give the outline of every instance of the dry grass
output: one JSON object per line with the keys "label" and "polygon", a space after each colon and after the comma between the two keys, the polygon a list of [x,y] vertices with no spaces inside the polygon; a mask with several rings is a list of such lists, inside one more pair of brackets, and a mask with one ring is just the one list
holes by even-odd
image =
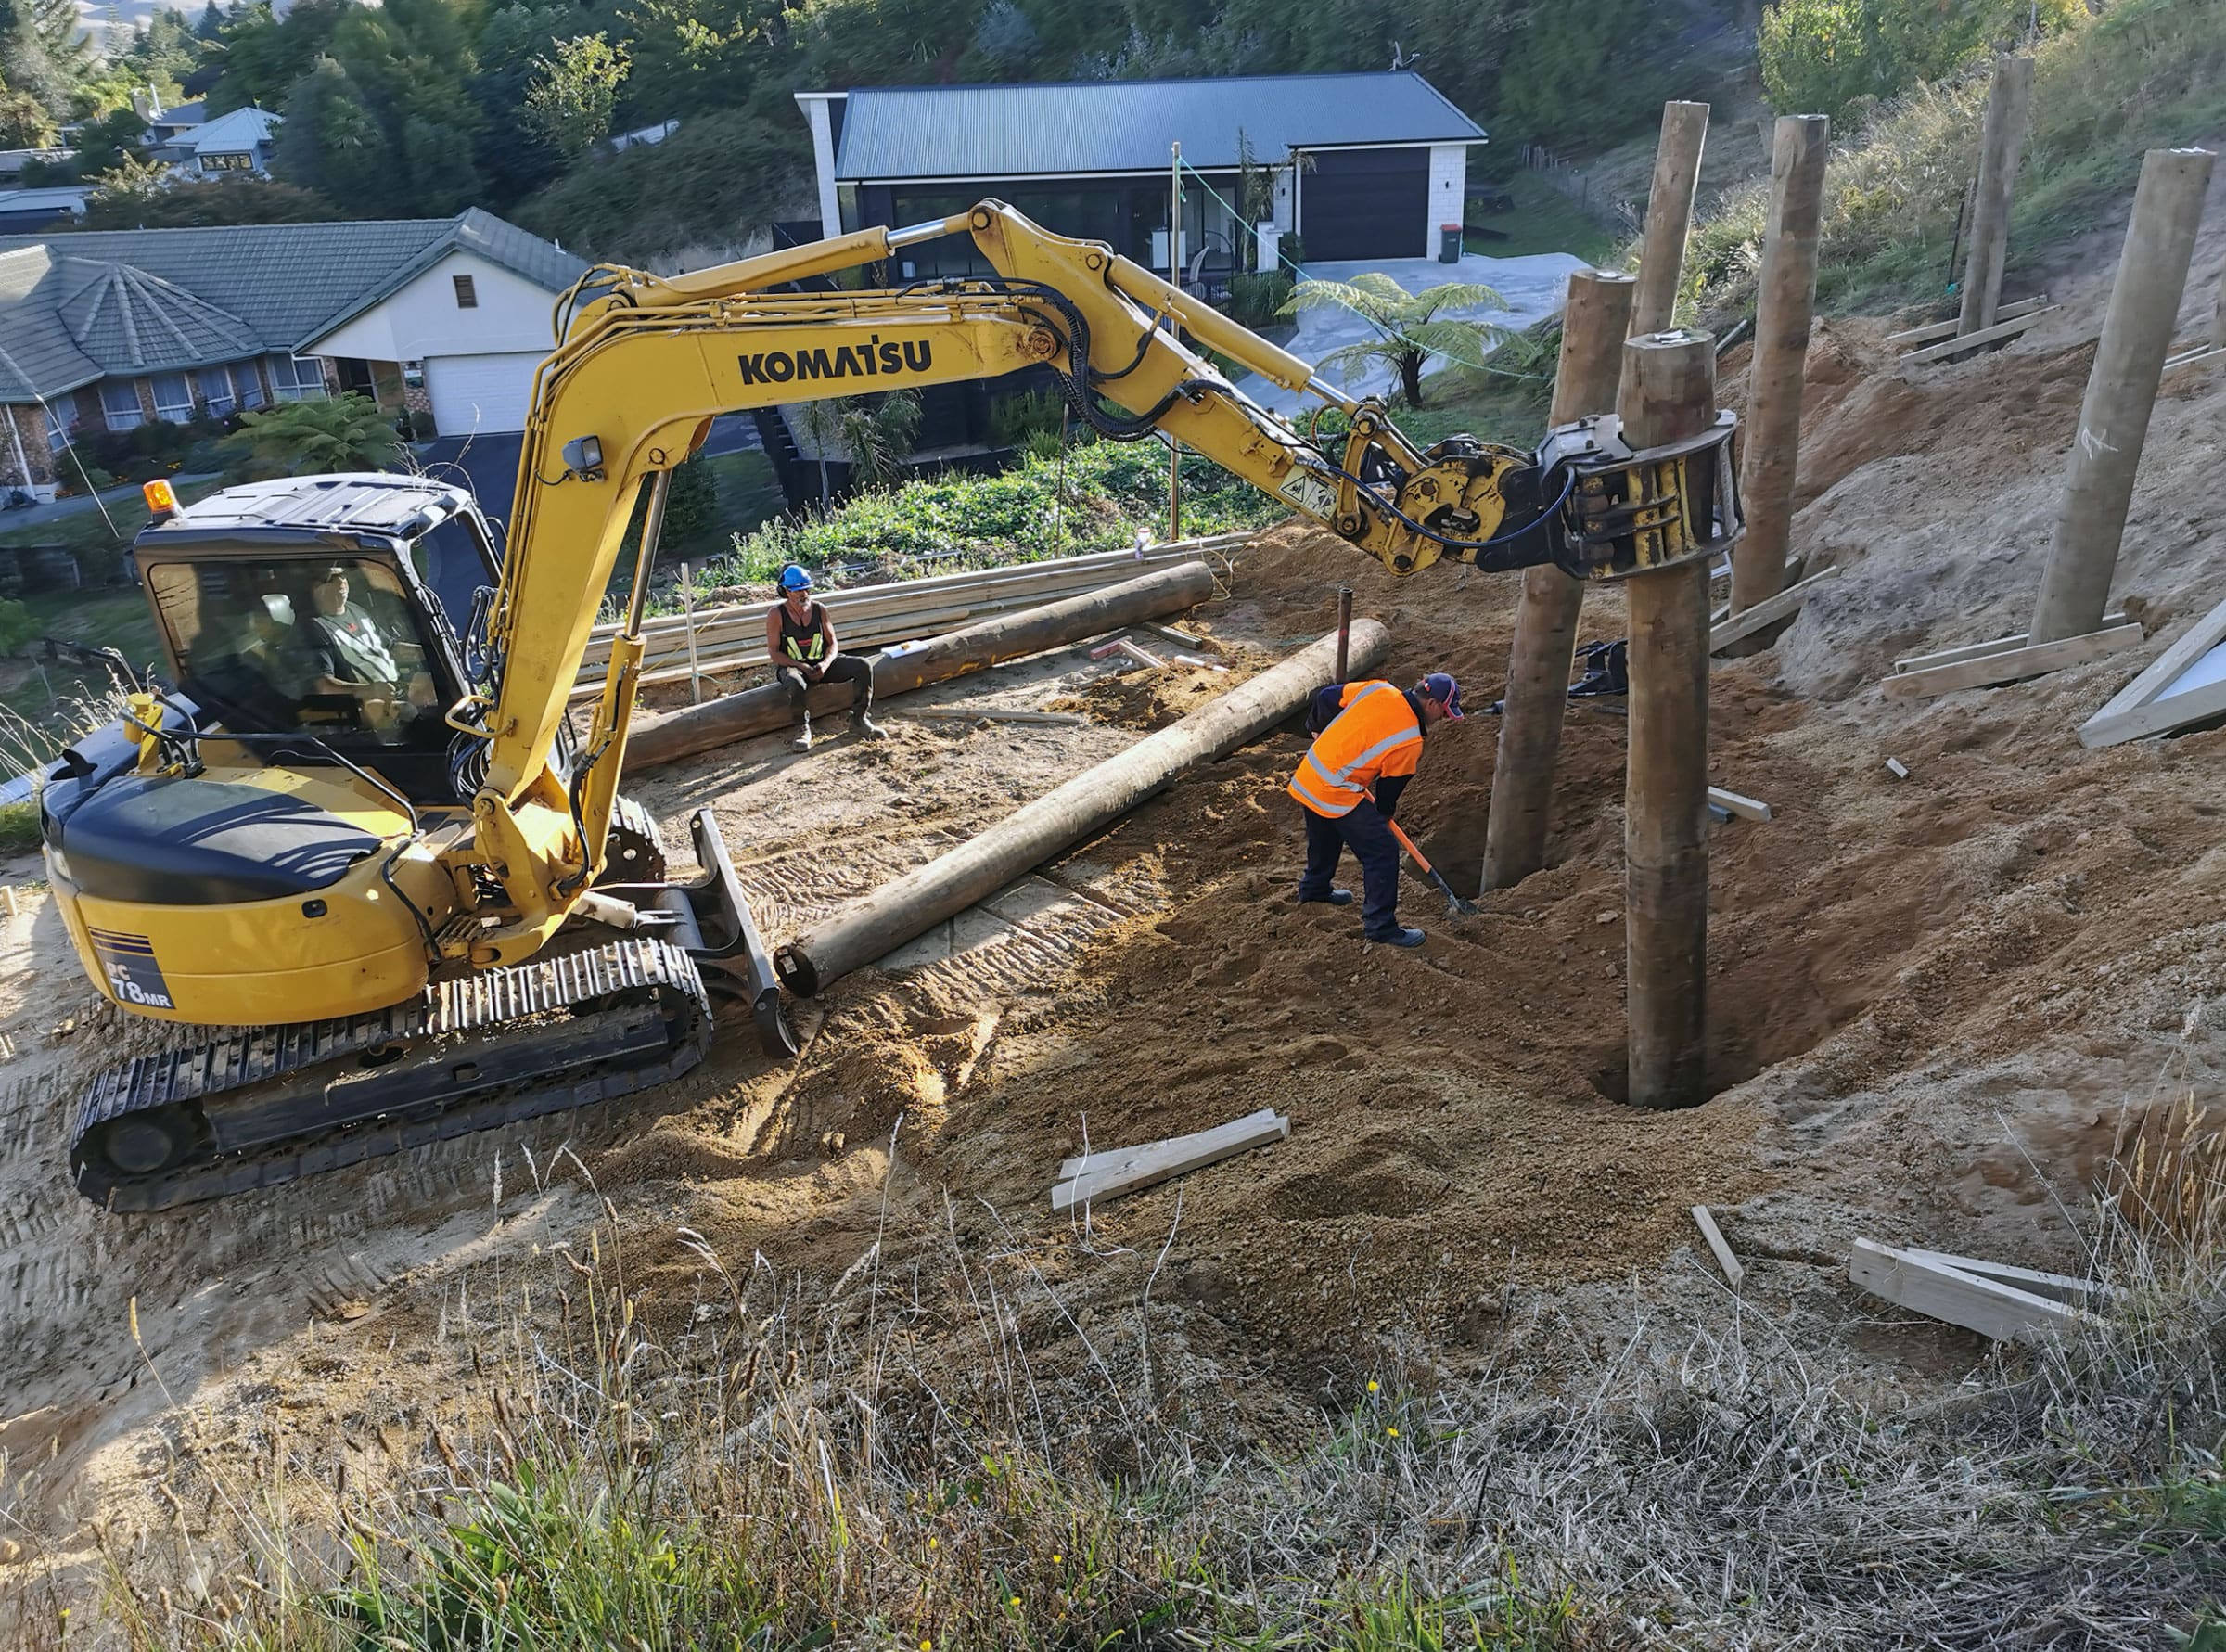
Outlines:
{"label": "dry grass", "polygon": [[1965,1383],[1914,1407],[1830,1351],[1795,1347],[1768,1311],[1731,1301],[1699,1319],[1649,1311],[1597,1362],[1400,1395],[1386,1377],[1281,1455],[1251,1451],[1149,1291],[1123,1313],[1079,1314],[1021,1244],[964,1245],[955,1222],[867,1253],[828,1291],[755,1261],[737,1271],[685,1227],[638,1257],[621,1249],[615,1210],[574,1249],[549,1251],[503,1303],[444,1300],[439,1339],[489,1399],[471,1425],[433,1423],[360,1458],[274,1457],[243,1481],[178,1459],[160,1492],[175,1517],[131,1538],[106,1534],[99,1579],[52,1570],[13,1598],[19,1647],[84,1645],[56,1614],[94,1593],[108,1641],[134,1647],[2111,1647],[2164,1644],[2167,1627],[2194,1632],[2226,1592],[2226,1495],[2217,1453],[2226,1434],[2226,1287],[2220,1135],[2191,1104],[2141,1136],[2091,1223],[2095,1273],[2120,1287],[2116,1307],[2068,1342],[1998,1357]]}

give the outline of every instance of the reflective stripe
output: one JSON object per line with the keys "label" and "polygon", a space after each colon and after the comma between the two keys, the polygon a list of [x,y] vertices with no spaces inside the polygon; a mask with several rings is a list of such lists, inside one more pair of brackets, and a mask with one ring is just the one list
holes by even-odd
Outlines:
{"label": "reflective stripe", "polygon": [[1409,729],[1386,738],[1360,754],[1333,773],[1324,771],[1327,777],[1339,784],[1347,783],[1350,775],[1377,758],[1408,742],[1419,743],[1422,737],[1416,730]]}
{"label": "reflective stripe", "polygon": [[1338,802],[1324,801],[1305,787],[1300,776],[1295,775],[1286,788],[1290,794],[1317,813],[1329,818],[1335,818],[1350,812],[1360,800],[1357,794],[1350,800]]}

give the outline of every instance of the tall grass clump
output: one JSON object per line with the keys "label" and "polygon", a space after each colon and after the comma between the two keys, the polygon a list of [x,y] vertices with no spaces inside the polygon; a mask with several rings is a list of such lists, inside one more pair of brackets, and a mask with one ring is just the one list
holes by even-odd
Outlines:
{"label": "tall grass clump", "polygon": [[[1335,1377],[1311,1426],[1286,1409],[1273,1450],[1254,1443],[1241,1381],[1196,1351],[1147,1248],[1012,1235],[993,1214],[889,1225],[831,1287],[776,1274],[761,1257],[738,1273],[690,1228],[620,1242],[617,1212],[472,1299],[445,1297],[433,1354],[482,1398],[398,1412],[369,1400],[363,1448],[272,1445],[237,1481],[191,1455],[159,1469],[164,1519],[129,1539],[101,1528],[102,1567],[90,1583],[24,1567],[11,1601],[30,1652],[75,1642],[41,1629],[65,1603],[116,1625],[131,1649],[712,1647],[1504,1649],[1866,1646],[2092,1648],[2213,1643],[2225,1630],[2226,1157],[2218,1122],[2190,1100],[2130,1122],[2119,1164],[2083,1224],[2093,1310],[2062,1340],[1986,1354],[1961,1384],[1898,1383],[1800,1314],[1726,1296],[1698,1310],[1636,1301],[1612,1338],[1548,1300],[1529,1327],[1547,1364],[1510,1352],[1454,1381],[1422,1351]],[[1073,1282],[1132,1261],[1119,1292]],[[1851,1329],[1880,1305],[1843,1297]]]}
{"label": "tall grass clump", "polygon": [[[2118,0],[2038,43],[2029,131],[2015,198],[2008,266],[2013,272],[2052,254],[2067,239],[2105,224],[2128,197],[2146,149],[2214,138],[2226,129],[2226,0]],[[1936,83],[1921,84],[1839,137],[1827,170],[1820,246],[1819,302],[1841,310],[1942,301],[1962,271],[1951,266],[1958,222],[1975,171],[1989,73],[1982,66]],[[1701,314],[1718,319],[1752,306],[1767,209],[1768,184],[1759,180],[1728,196],[1695,231],[1686,266],[1686,297]]]}

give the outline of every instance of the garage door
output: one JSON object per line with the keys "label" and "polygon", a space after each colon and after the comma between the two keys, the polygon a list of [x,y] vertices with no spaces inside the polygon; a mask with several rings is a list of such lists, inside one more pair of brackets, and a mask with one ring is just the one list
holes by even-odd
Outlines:
{"label": "garage door", "polygon": [[438,431],[444,437],[523,430],[530,406],[534,373],[544,356],[538,352],[428,358],[425,363],[426,383]]}
{"label": "garage door", "polygon": [[1421,257],[1428,255],[1428,149],[1416,147],[1313,152],[1313,167],[1300,180],[1303,253],[1310,262]]}

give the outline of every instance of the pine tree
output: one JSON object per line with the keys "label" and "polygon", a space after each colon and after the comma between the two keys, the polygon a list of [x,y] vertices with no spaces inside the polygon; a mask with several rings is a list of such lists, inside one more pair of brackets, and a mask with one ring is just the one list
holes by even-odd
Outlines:
{"label": "pine tree", "polygon": [[214,42],[219,38],[224,26],[224,19],[218,9],[214,0],[210,0],[194,30],[195,36],[205,42]]}

